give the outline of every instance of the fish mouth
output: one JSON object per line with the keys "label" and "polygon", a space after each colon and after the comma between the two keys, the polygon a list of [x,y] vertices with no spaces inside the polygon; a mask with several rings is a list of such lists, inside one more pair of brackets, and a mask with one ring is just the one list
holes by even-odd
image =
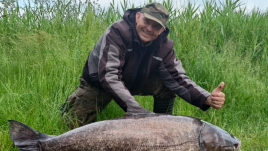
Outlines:
{"label": "fish mouth", "polygon": [[235,144],[232,145],[234,146],[228,146],[220,147],[220,150],[225,151],[235,151],[239,149],[241,145],[240,141],[239,143]]}
{"label": "fish mouth", "polygon": [[233,151],[238,150],[241,146],[241,141],[237,138],[235,136],[231,135],[231,136],[233,139]]}
{"label": "fish mouth", "polygon": [[232,150],[236,150],[240,148],[241,146],[241,141],[235,137],[234,137],[237,141],[236,145],[235,143],[234,145],[234,149]]}

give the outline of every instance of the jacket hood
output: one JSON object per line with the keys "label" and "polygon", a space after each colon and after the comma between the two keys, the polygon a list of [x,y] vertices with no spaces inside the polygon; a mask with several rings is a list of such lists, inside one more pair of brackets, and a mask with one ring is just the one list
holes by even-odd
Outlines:
{"label": "jacket hood", "polygon": [[[135,16],[137,12],[138,12],[143,8],[134,8],[126,10],[123,16],[123,19],[130,25],[130,29],[134,30],[135,31],[135,35],[137,36],[136,31],[136,20]],[[166,29],[160,34],[156,40],[160,38],[161,42],[163,40],[164,43],[168,42],[167,41],[167,37],[169,33],[169,29],[167,26]]]}

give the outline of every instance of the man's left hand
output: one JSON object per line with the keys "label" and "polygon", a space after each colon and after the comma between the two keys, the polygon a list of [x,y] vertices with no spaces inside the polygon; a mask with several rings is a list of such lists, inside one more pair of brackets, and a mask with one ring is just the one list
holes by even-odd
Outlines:
{"label": "man's left hand", "polygon": [[221,92],[224,87],[225,83],[223,82],[221,82],[219,86],[213,90],[211,94],[207,99],[205,102],[205,104],[210,106],[216,109],[220,109],[223,105],[225,101],[225,94],[222,92]]}

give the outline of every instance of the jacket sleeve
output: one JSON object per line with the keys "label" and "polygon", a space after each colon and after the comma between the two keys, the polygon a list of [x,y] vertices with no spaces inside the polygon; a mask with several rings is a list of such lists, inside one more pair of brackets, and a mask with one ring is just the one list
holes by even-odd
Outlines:
{"label": "jacket sleeve", "polygon": [[163,81],[164,85],[170,89],[180,97],[189,103],[198,107],[202,110],[204,111],[208,109],[209,109],[210,106],[204,104],[205,101],[210,94],[210,93],[205,90],[199,86],[187,76],[185,70],[183,69],[181,61],[176,58],[175,55],[175,51],[172,49],[166,56],[162,61],[159,67],[158,68],[158,72],[162,81]]}
{"label": "jacket sleeve", "polygon": [[122,33],[121,29],[117,28],[112,25],[112,26],[107,29],[102,37],[101,50],[99,62],[98,66],[99,80],[101,84],[105,91],[112,95],[112,96],[115,101],[125,112],[132,113],[146,113],[151,112],[140,106],[140,105],[134,98],[121,80],[122,76],[121,73],[121,69],[125,62],[124,55],[125,55],[124,51],[126,46],[125,47],[124,40],[126,40],[122,38]]}

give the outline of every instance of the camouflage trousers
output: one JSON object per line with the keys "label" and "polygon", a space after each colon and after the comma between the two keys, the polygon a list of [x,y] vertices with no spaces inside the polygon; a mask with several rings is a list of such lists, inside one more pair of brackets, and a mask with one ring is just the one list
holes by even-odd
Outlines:
{"label": "camouflage trousers", "polygon": [[[95,121],[98,112],[101,112],[107,104],[109,104],[113,98],[112,96],[103,90],[92,86],[86,82],[83,78],[80,78],[80,85],[76,88],[75,92],[68,97],[64,106],[63,113],[64,120],[72,130],[78,123],[78,126],[82,126],[90,123]],[[153,111],[156,113],[163,113],[172,114],[174,102],[176,96],[172,91],[165,87],[160,79],[157,75],[153,75],[148,78],[149,79],[141,89],[135,92],[131,92],[132,95],[139,95],[146,96],[151,95],[154,99],[154,107]]]}

